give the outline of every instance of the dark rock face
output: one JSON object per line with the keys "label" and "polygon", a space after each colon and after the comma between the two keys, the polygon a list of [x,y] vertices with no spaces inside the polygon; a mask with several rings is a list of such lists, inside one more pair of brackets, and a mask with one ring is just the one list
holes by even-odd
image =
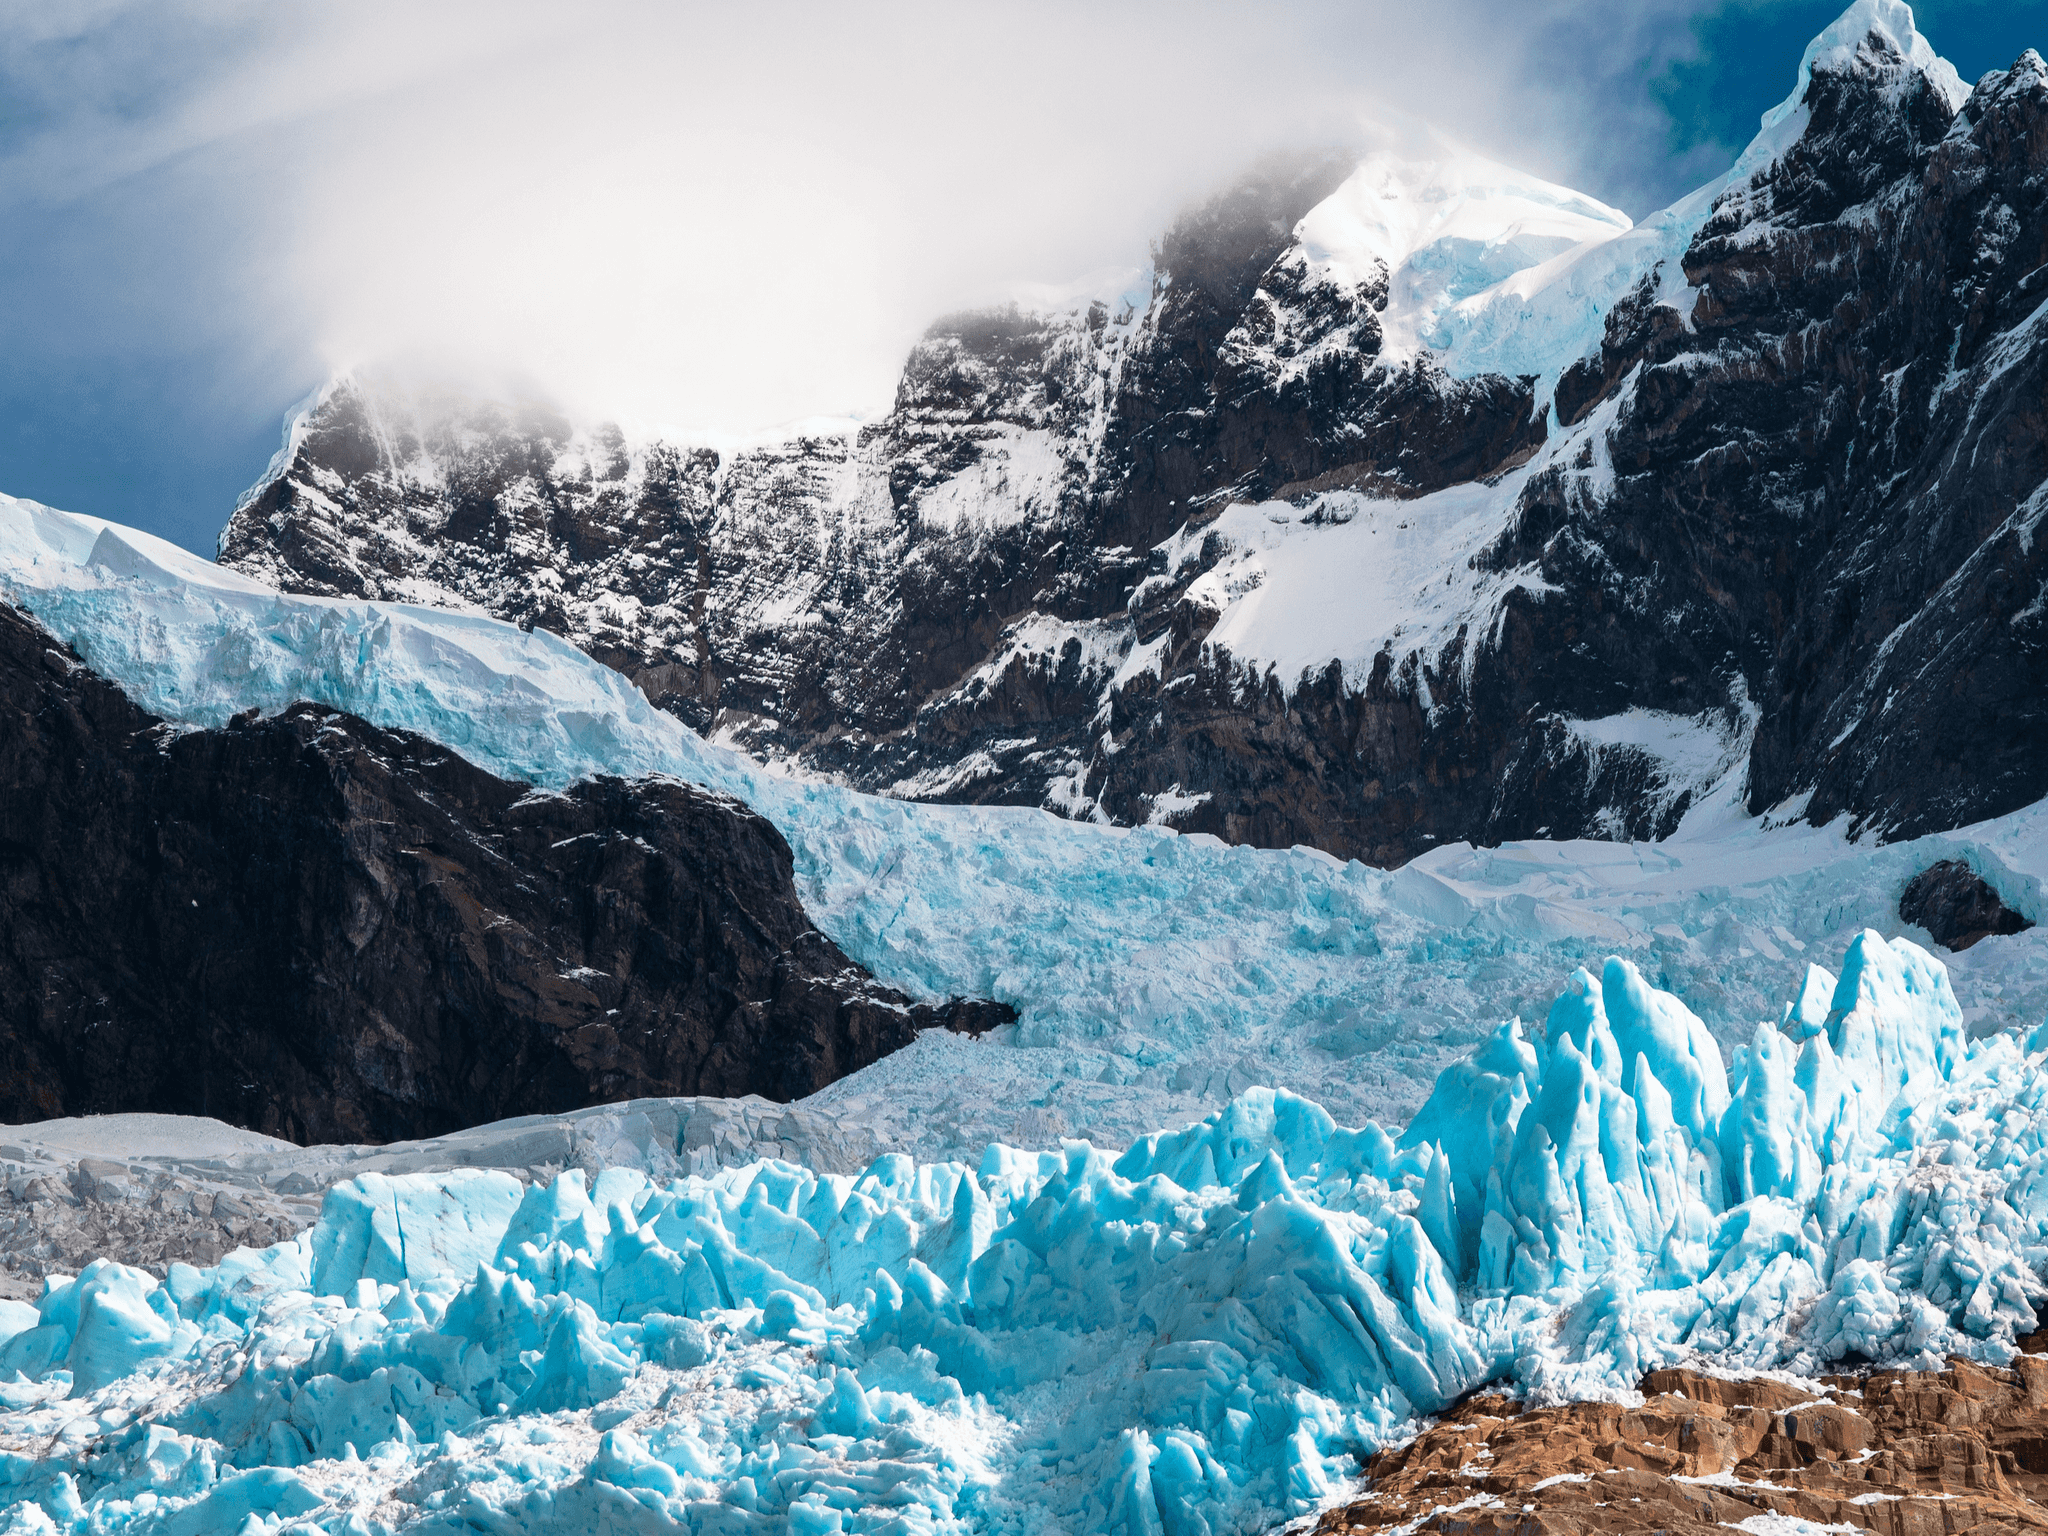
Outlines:
{"label": "dark rock face", "polygon": [[[557,630],[638,679],[658,702],[741,748],[909,798],[1021,803],[1398,863],[1443,840],[1667,835],[1710,784],[1746,785],[1749,805],[1901,838],[2006,812],[2048,793],[2048,277],[2048,70],[2032,52],[1960,100],[1878,33],[1812,71],[1798,140],[1720,196],[1681,253],[1644,256],[1589,352],[1554,379],[1467,372],[1447,353],[1388,350],[1388,270],[1343,285],[1319,277],[1297,225],[1347,174],[1342,158],[1274,165],[1179,221],[1160,242],[1148,292],[1043,314],[1004,311],[942,320],[911,353],[891,415],[858,434],[730,455],[573,429],[535,409],[392,400],[346,384],[309,417],[285,466],[228,524],[222,559],[293,590],[464,602]],[[1356,518],[1433,541],[1397,599],[1442,610],[1428,625],[1389,624],[1358,594],[1356,635],[1306,663],[1261,660],[1297,614],[1248,608],[1263,578],[1259,541],[1227,513],[1290,507],[1297,560]],[[1485,513],[1485,535],[1471,542],[1439,511],[1448,488]]]}
{"label": "dark rock face", "polygon": [[[1812,120],[1800,142],[1753,184],[1727,192],[1683,258],[1684,281],[1698,292],[1681,328],[1614,316],[1607,348],[1631,382],[1608,448],[1618,472],[1612,497],[1528,497],[1518,512],[1546,580],[1609,600],[1530,608],[1542,647],[1583,646],[1575,691],[1616,687],[1679,712],[1714,704],[1738,675],[1760,711],[1749,766],[1749,804],[1758,811],[1803,793],[1815,822],[1848,813],[1855,828],[1903,838],[2016,809],[2048,790],[2048,552],[2035,537],[2048,470],[2048,333],[2041,329],[2048,236],[2048,77],[2037,54],[1979,83],[1958,111],[1874,37],[1853,69],[1817,71],[1805,99]],[[1628,608],[1658,616],[1655,624],[1628,623]]]}
{"label": "dark rock face", "polygon": [[970,1002],[935,1011],[876,984],[808,922],[793,886],[790,851],[771,826],[739,803],[679,783],[600,780],[558,795],[499,780],[423,740],[309,705],[216,731],[181,731],[146,715],[16,610],[0,613],[0,917],[0,1120],[121,1111],[200,1113],[299,1141],[380,1141],[433,1134],[491,1119],[639,1097],[699,1093],[796,1098],[881,1057],[932,1024],[983,1028],[1009,1011]]}
{"label": "dark rock face", "polygon": [[1967,949],[1985,937],[2015,935],[2035,925],[2006,906],[1996,891],[1962,860],[1942,860],[1927,868],[1906,885],[1898,903],[1901,919],[1926,929],[1937,943],[1955,952]]}

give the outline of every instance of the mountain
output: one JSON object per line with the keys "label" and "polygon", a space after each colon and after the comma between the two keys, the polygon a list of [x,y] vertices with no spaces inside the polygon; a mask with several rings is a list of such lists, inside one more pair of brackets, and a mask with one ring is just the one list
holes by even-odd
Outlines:
{"label": "mountain", "polygon": [[1806,51],[1795,89],[1726,176],[1638,226],[1591,199],[1422,137],[1266,167],[1172,226],[1129,291],[945,318],[912,350],[891,412],[863,428],[727,450],[576,424],[539,403],[482,402],[339,379],[291,423],[287,446],[223,531],[221,559],[286,590],[468,606],[567,636],[713,738],[800,770],[903,798],[1044,805],[1069,816],[1165,824],[1265,846],[1303,843],[1388,866],[1448,840],[1666,836],[1707,787],[1735,775],[1750,808],[1902,838],[2004,813],[2048,790],[2048,419],[2048,73],[2036,52],[1966,89],[1892,0],[1860,0]]}
{"label": "mountain", "polygon": [[425,741],[543,797],[607,779],[696,785],[745,803],[785,840],[803,909],[838,949],[882,983],[935,1008],[956,997],[991,998],[1016,1010],[1017,1025],[973,1040],[935,1029],[807,1100],[842,1111],[889,1151],[972,1162],[992,1140],[1025,1147],[1076,1134],[1110,1147],[1213,1109],[1259,1082],[1306,1094],[1351,1123],[1406,1121],[1488,1021],[1542,1016],[1549,978],[1620,954],[1688,1004],[1727,1052],[1784,1009],[1787,963],[1829,965],[1864,927],[1938,945],[1993,931],[1950,960],[1973,1034],[2048,1017],[2048,927],[2009,931],[2048,918],[2048,801],[1962,830],[1878,845],[1845,839],[1840,826],[1778,825],[1741,815],[1728,783],[1660,845],[1534,840],[1491,849],[1449,844],[1388,872],[1305,848],[1263,849],[1160,829],[1066,821],[1026,807],[906,803],[776,771],[706,741],[608,667],[552,634],[441,608],[283,594],[136,530],[0,496],[0,599],[23,609],[152,717],[217,732],[254,710],[261,722],[308,703]]}
{"label": "mountain", "polygon": [[767,822],[737,801],[672,780],[598,778],[552,794],[498,778],[426,739],[308,703],[260,719],[253,708],[220,730],[186,730],[145,712],[14,606],[0,609],[0,967],[0,1119],[12,1122],[123,1109],[209,1115],[300,1141],[383,1141],[442,1132],[509,1114],[556,1112],[628,1097],[685,1093],[801,1098],[942,1023],[978,1029],[1014,1016],[989,1004],[923,1005],[875,983],[809,922],[794,885],[790,848]]}

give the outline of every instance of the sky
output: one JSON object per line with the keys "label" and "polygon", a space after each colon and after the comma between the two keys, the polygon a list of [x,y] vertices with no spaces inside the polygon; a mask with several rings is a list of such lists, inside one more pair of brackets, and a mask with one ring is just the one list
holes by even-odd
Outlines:
{"label": "sky", "polygon": [[[238,494],[264,470],[287,410],[339,369],[408,368],[490,389],[521,379],[578,412],[701,431],[757,431],[795,418],[886,410],[905,349],[932,317],[1041,283],[1137,264],[1171,216],[1271,149],[1349,143],[1362,122],[1421,118],[1471,146],[1642,216],[1718,173],[1791,86],[1802,47],[1840,7],[1760,0],[1440,0],[1429,6],[1373,0],[1088,0],[706,4],[317,4],[307,0],[0,0],[0,490],[138,525],[208,554]],[[1931,0],[1917,8],[1922,31],[1970,79],[2048,41],[2048,0]]]}

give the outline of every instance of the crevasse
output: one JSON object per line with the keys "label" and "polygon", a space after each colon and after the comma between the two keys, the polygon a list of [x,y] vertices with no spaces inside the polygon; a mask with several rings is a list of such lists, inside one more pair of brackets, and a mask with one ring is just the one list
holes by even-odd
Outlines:
{"label": "crevasse", "polygon": [[1539,1400],[1627,1394],[1642,1371],[1683,1360],[1810,1373],[1839,1359],[1929,1366],[1948,1353],[2002,1360],[2048,1290],[2048,1055],[2003,1035],[1968,1043],[1943,966],[1913,944],[1865,932],[1850,944],[1839,979],[1810,971],[1779,1024],[1762,1024],[1727,1070],[1700,1020],[1621,959],[1573,975],[1536,1038],[1511,1020],[1449,1071],[1404,1134],[1340,1127],[1313,1102],[1256,1088],[1200,1124],[1144,1137],[1118,1156],[1078,1141],[1047,1152],[991,1146],[978,1167],[886,1156],[855,1178],[768,1162],[660,1185],[624,1168],[527,1187],[496,1171],[360,1178],[330,1190],[318,1225],[296,1241],[167,1278],[103,1262],[52,1284],[0,1347],[4,1490],[16,1530],[353,1529],[720,1530],[1236,1532],[1260,1529],[1339,1493],[1371,1450],[1488,1380]]}

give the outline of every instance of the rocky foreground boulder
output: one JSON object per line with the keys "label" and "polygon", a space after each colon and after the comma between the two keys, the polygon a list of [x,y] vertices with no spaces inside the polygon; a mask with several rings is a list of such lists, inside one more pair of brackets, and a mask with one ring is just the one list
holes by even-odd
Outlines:
{"label": "rocky foreground boulder", "polygon": [[1682,1369],[1655,1370],[1643,1379],[1641,1407],[1586,1403],[1530,1410],[1503,1396],[1475,1396],[1408,1443],[1371,1459],[1365,1497],[1325,1513],[1313,1528],[1315,1536],[1402,1531],[1481,1536],[1655,1531],[1704,1535],[1724,1531],[1871,1530],[1888,1535],[2048,1530],[2048,1356],[2022,1353],[2004,1370],[1956,1360],[1941,1372],[1882,1371],[1825,1378],[1819,1392],[1770,1378],[1733,1380]]}
{"label": "rocky foreground boulder", "polygon": [[1936,942],[1952,951],[1964,951],[1986,937],[2007,936],[2026,931],[2034,925],[2023,915],[2006,906],[1999,893],[1964,861],[1951,859],[1935,862],[1905,886],[1898,905],[1901,917],[1926,929]]}
{"label": "rocky foreground boulder", "polygon": [[927,1006],[878,984],[810,923],[794,886],[790,848],[770,824],[741,803],[678,781],[598,779],[555,794],[497,778],[425,739],[310,704],[212,731],[177,728],[144,712],[16,609],[0,609],[0,932],[0,1121],[128,1111],[206,1115],[298,1142],[380,1142],[635,1097],[756,1094],[783,1102],[815,1091],[943,1023],[976,1030],[1011,1015],[997,1005]]}

